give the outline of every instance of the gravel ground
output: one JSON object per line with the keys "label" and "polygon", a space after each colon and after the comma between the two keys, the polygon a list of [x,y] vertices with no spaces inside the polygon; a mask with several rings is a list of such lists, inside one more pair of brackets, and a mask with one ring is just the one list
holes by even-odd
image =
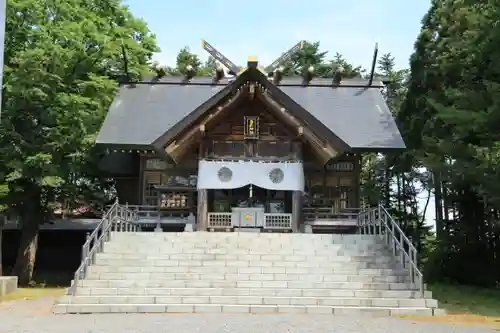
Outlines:
{"label": "gravel ground", "polygon": [[82,315],[52,315],[50,310],[54,300],[49,297],[34,301],[15,301],[0,305],[0,333],[46,333],[143,333],[193,333],[197,332],[210,333],[221,333],[225,332],[236,333],[319,333],[325,332],[346,333],[352,332],[361,333],[429,333],[484,333],[499,332],[495,330],[478,327],[457,326],[448,324],[420,323],[392,318],[350,317],[319,315],[183,315],[163,315],[159,314],[149,315],[142,314],[132,315],[128,314]]}

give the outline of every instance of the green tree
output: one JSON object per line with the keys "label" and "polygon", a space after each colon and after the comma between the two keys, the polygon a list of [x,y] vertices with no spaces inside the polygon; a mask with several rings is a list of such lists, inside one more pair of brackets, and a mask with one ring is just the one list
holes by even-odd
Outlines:
{"label": "green tree", "polygon": [[355,66],[347,61],[342,54],[336,53],[333,59],[329,61],[329,64],[324,67],[325,72],[321,74],[324,77],[332,77],[336,69],[340,67],[343,69],[343,77],[348,78],[361,77],[365,75],[366,71],[360,66]]}
{"label": "green tree", "polygon": [[285,76],[299,76],[311,66],[314,68],[314,73],[316,77],[328,78],[332,78],[336,69],[342,67],[345,78],[361,77],[366,71],[360,66],[355,66],[348,62],[341,53],[336,53],[332,60],[327,60],[326,56],[328,52],[320,50],[320,42],[314,42],[306,41],[302,49],[292,56],[289,61],[288,61],[283,64]]}
{"label": "green tree", "polygon": [[177,76],[182,75],[185,73],[187,65],[191,65],[198,76],[199,72],[202,66],[202,63],[198,56],[190,51],[190,50],[187,46],[178,51],[176,59],[176,64],[175,68],[169,67],[168,70],[169,75]]}
{"label": "green tree", "polygon": [[215,58],[214,58],[211,56],[208,57],[208,58],[199,69],[198,74],[200,76],[213,76],[214,73],[217,65],[216,62]]}
{"label": "green tree", "polygon": [[293,55],[288,62],[283,63],[284,71],[284,75],[289,76],[295,76],[300,75],[312,65],[317,76],[322,76],[329,70],[327,65],[325,63],[325,58],[328,51],[320,51],[320,42],[305,42],[303,48]]}
{"label": "green tree", "polygon": [[47,220],[53,210],[54,204],[68,197],[68,193],[96,183],[94,179],[102,176],[89,169],[89,153],[100,125],[116,91],[116,80],[124,73],[122,45],[126,48],[130,76],[135,77],[146,71],[153,52],[158,51],[155,39],[143,21],[136,18],[118,0],[102,1],[98,0],[80,1],[8,0],[7,10],[3,112],[0,132],[2,164],[2,173],[9,190],[2,200],[20,218],[22,229],[21,242],[14,271],[23,285],[31,280],[35,262],[39,225]]}
{"label": "green tree", "polygon": [[[8,207],[4,204],[0,204],[0,276],[2,276],[4,271],[3,268],[2,258],[3,258],[2,250],[3,232],[4,224],[6,220],[6,216],[5,215],[7,208]],[[0,198],[5,198],[9,192],[8,185],[4,184],[0,184]]]}
{"label": "green tree", "polygon": [[482,4],[441,0],[435,0],[422,22],[422,30],[415,45],[415,51],[411,58],[411,71],[406,99],[397,118],[411,150],[422,165],[432,172],[432,187],[436,203],[436,227],[437,235],[427,269],[433,278],[473,284],[497,285],[500,280],[500,253],[498,244],[500,236],[499,154],[500,137],[497,129],[500,117],[500,97],[498,93],[500,72],[500,51],[497,46],[500,39],[500,32],[494,28],[499,14],[499,2],[495,1]]}

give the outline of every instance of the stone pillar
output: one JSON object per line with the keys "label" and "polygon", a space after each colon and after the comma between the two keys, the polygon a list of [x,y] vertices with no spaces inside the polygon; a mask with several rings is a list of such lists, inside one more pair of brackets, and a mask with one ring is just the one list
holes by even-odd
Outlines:
{"label": "stone pillar", "polygon": [[197,202],[197,215],[196,222],[197,228],[195,228],[199,231],[206,231],[208,226],[208,220],[207,222],[208,214],[208,193],[206,189],[199,189],[198,191]]}
{"label": "stone pillar", "polygon": [[299,223],[301,219],[302,194],[302,192],[300,191],[293,191],[292,196],[292,232],[298,232],[299,228]]}

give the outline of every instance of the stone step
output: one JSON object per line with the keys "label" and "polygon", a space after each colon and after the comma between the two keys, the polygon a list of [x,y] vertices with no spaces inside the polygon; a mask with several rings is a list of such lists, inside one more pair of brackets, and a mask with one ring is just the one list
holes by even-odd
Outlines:
{"label": "stone step", "polygon": [[422,308],[395,308],[373,307],[348,307],[320,306],[309,306],[251,305],[233,305],[211,304],[132,304],[125,305],[114,304],[58,304],[53,308],[53,312],[57,314],[66,313],[250,313],[254,314],[271,313],[314,314],[351,315],[375,316],[408,315],[431,316],[438,312],[438,309]]}
{"label": "stone step", "polygon": [[182,248],[164,247],[133,247],[117,246],[111,243],[106,243],[104,249],[104,253],[117,254],[142,254],[151,255],[164,254],[168,255],[177,254],[206,254],[229,255],[293,255],[316,256],[376,256],[383,252],[389,254],[389,252],[386,248],[381,246],[379,249],[348,249],[341,247],[318,249],[287,249],[283,248],[266,250],[262,247],[258,248],[237,248],[209,247],[205,248],[191,247]]}
{"label": "stone step", "polygon": [[[177,239],[168,239],[154,238],[148,239],[148,243],[153,246],[176,247],[182,248],[196,246],[201,248],[213,246],[241,248],[257,245],[275,248],[295,248],[299,249],[306,248],[319,249],[327,247],[334,247],[343,246],[349,248],[362,248],[379,247],[385,245],[385,240],[359,241],[344,241],[346,240],[336,241],[332,240],[328,241],[322,241],[318,242],[314,239],[299,239],[287,237],[280,239],[258,240],[260,239],[247,239],[243,237],[236,237],[229,239],[216,239],[210,240],[201,238],[197,239],[187,239],[182,236]],[[134,247],[142,243],[132,242],[134,241],[140,241],[142,237],[117,238],[112,234],[111,239],[117,244]]]}
{"label": "stone step", "polygon": [[117,272],[112,273],[108,272],[98,272],[92,271],[87,274],[86,279],[89,280],[174,280],[198,281],[202,280],[215,281],[295,281],[316,282],[342,282],[379,283],[398,283],[409,282],[409,276],[380,276],[376,277],[372,276],[347,275],[331,274],[317,274],[302,272],[303,269],[296,268],[293,272],[291,268],[287,273],[268,274],[258,273],[251,273],[247,274],[243,273],[178,273],[169,272],[167,273],[161,272],[133,272],[129,273]]}
{"label": "stone step", "polygon": [[[245,249],[254,247],[257,248],[264,246],[275,250],[284,249],[307,250],[316,250],[341,248],[352,249],[377,249],[382,248],[387,245],[384,243],[348,244],[341,243],[321,244],[299,244],[295,243],[291,240],[287,243],[279,243],[275,244],[271,243],[255,242],[250,241],[229,243],[225,242],[185,242],[179,243],[166,241],[154,241],[147,244],[155,248],[175,248],[179,249],[192,248],[220,248]],[[129,248],[137,248],[144,247],[144,244],[136,243],[142,239],[118,240],[112,239],[114,245]]]}
{"label": "stone step", "polygon": [[[227,261],[223,260],[203,261],[188,260],[184,261],[172,260],[151,260],[129,259],[103,259],[98,257],[95,263],[96,265],[111,266],[126,266],[147,267],[156,266],[160,267],[165,266],[206,267],[291,267],[308,267],[305,261]],[[326,261],[324,262],[319,262],[317,266],[338,269],[375,269],[379,268],[388,269],[400,269],[399,264],[391,262],[384,262],[380,263],[372,262],[336,262]]]}
{"label": "stone step", "polygon": [[197,232],[193,233],[113,233],[110,241],[104,245],[104,252],[97,254],[93,263],[88,270],[86,279],[77,282],[76,296],[64,296],[53,310],[57,313],[104,313],[108,312],[139,313],[163,312],[176,313],[210,312],[245,313],[290,313],[367,314],[387,316],[393,314],[410,314],[433,315],[438,304],[432,297],[432,293],[427,291],[422,295],[416,284],[410,283],[409,270],[401,267],[382,237],[369,235],[328,235],[257,233],[223,233]]}
{"label": "stone step", "polygon": [[106,243],[102,253],[112,255],[116,254],[125,255],[158,256],[183,255],[199,255],[236,256],[254,256],[252,257],[273,255],[282,256],[301,256],[309,258],[318,256],[321,257],[370,257],[393,256],[391,252],[387,249],[367,250],[353,250],[347,251],[344,249],[333,249],[308,251],[298,250],[267,250],[263,247],[257,248],[242,249],[212,248],[203,249],[197,248],[176,249],[154,248],[139,248],[131,249],[112,247]]}
{"label": "stone step", "polygon": [[224,280],[156,280],[146,279],[142,280],[138,279],[135,280],[131,279],[113,280],[89,280],[87,279],[79,281],[79,286],[86,287],[113,288],[132,287],[155,288],[280,288],[303,289],[329,289],[352,290],[362,289],[371,290],[417,290],[417,286],[409,283],[374,283],[352,282],[325,282],[303,281],[281,281],[275,280],[267,281],[256,280],[258,281]]}
{"label": "stone step", "polygon": [[[286,242],[264,242],[248,240],[239,240],[235,239],[234,242],[224,242],[216,241],[212,242],[194,241],[177,241],[173,242],[168,240],[148,240],[148,245],[151,245],[155,247],[176,248],[183,248],[194,247],[205,248],[212,247],[237,248],[246,248],[251,247],[256,244],[260,246],[264,246],[276,249],[310,249],[319,250],[329,248],[338,248],[359,249],[380,248],[386,246],[385,241],[381,242],[361,243],[344,243],[340,242],[334,243],[313,243],[312,240],[305,243],[295,242],[291,239]],[[110,238],[114,244],[125,247],[143,247],[144,245],[141,238],[121,239]]]}
{"label": "stone step", "polygon": [[167,241],[173,243],[186,243],[184,242],[199,243],[203,242],[210,243],[229,243],[237,241],[240,242],[255,242],[275,244],[285,244],[291,241],[296,244],[301,244],[314,243],[315,245],[328,244],[336,244],[340,243],[347,244],[373,244],[385,242],[385,238],[381,236],[365,235],[348,235],[331,235],[326,234],[322,235],[280,233],[263,233],[259,234],[249,233],[237,233],[239,232],[217,234],[200,232],[192,233],[147,233],[120,232],[116,233],[112,233],[111,237],[116,240],[147,239],[152,242],[160,242]]}
{"label": "stone step", "polygon": [[383,240],[383,237],[378,235],[354,234],[323,234],[283,233],[263,233],[229,232],[207,232],[199,231],[195,233],[175,232],[154,233],[134,232],[112,232],[112,235],[118,239],[124,239],[141,237],[146,238],[149,240],[166,239],[174,241],[185,240],[197,240],[201,239],[206,240],[225,240],[238,238],[239,239],[253,239],[278,241],[280,240],[291,239],[299,241],[304,241],[313,240],[316,242],[332,242],[339,241],[366,242]]}
{"label": "stone step", "polygon": [[[173,243],[166,241],[150,242],[147,246],[152,248],[177,249],[200,248],[201,249],[213,248],[242,249],[247,249],[251,248],[260,249],[263,247],[269,248],[271,250],[278,250],[282,249],[289,250],[315,250],[338,249],[361,250],[380,249],[388,246],[384,243],[364,244],[344,244],[340,243],[334,244],[319,244],[314,245],[286,243],[287,244],[276,244],[255,242],[225,243],[213,242],[215,243],[193,242]],[[146,248],[143,244],[137,243],[141,239],[132,239],[127,241],[123,240],[118,241],[113,240],[113,246],[117,247],[130,248],[134,249],[139,248]]]}
{"label": "stone step", "polygon": [[300,269],[307,269],[307,274],[322,274],[327,275],[332,274],[344,276],[357,276],[373,278],[384,277],[405,277],[409,276],[409,271],[405,269],[353,269],[325,267],[319,264],[314,266],[294,267],[232,267],[224,266],[220,267],[204,266],[195,266],[191,267],[185,266],[143,266],[145,267],[131,266],[99,265],[94,265],[89,267],[89,272],[96,273],[187,273],[210,274],[284,274],[286,273],[293,274],[304,272]]}
{"label": "stone step", "polygon": [[[337,244],[348,245],[359,245],[363,246],[368,245],[384,244],[386,242],[385,238],[355,239],[339,239],[331,238],[319,239],[316,237],[309,237],[305,234],[293,235],[287,234],[275,235],[275,237],[261,236],[257,235],[255,236],[247,234],[241,234],[235,233],[226,238],[211,238],[206,235],[193,235],[196,237],[190,237],[188,233],[174,237],[166,237],[156,233],[147,236],[136,234],[118,233],[120,234],[112,234],[111,238],[116,241],[125,243],[130,240],[141,239],[147,238],[149,242],[156,244],[161,244],[165,243],[182,245],[183,244],[249,244],[253,243],[262,244],[267,244],[271,246],[281,245],[290,246],[306,246],[310,245],[314,247],[328,246]],[[168,233],[163,234],[168,236]]]}
{"label": "stone step", "polygon": [[114,253],[105,252],[97,254],[97,258],[101,259],[124,260],[164,260],[193,261],[224,261],[228,262],[233,261],[271,261],[316,262],[339,262],[343,263],[348,262],[373,262],[382,263],[395,262],[394,258],[388,256],[372,255],[351,255],[353,256],[331,254],[327,255],[314,255],[310,257],[300,254],[247,254],[243,255],[229,254],[186,254],[182,253],[176,254],[137,254]]}
{"label": "stone step", "polygon": [[59,303],[70,304],[207,304],[250,305],[309,305],[332,306],[347,306],[376,307],[431,308],[437,308],[438,304],[436,300],[430,299],[408,299],[386,298],[350,298],[328,297],[288,297],[266,296],[176,296],[152,295],[150,296],[66,296],[61,299]]}
{"label": "stone step", "polygon": [[348,281],[352,279],[380,279],[387,278],[391,279],[396,278],[408,278],[409,274],[408,270],[393,270],[389,269],[383,270],[377,270],[380,272],[373,272],[369,269],[358,270],[354,269],[337,269],[317,266],[304,268],[305,267],[229,267],[225,266],[221,267],[201,266],[197,267],[177,266],[147,266],[143,267],[131,266],[117,266],[96,265],[89,267],[88,272],[97,274],[106,273],[142,273],[149,274],[153,273],[172,274],[186,273],[197,274],[278,274],[302,274],[303,270],[307,269],[307,275],[337,275],[341,281]]}
{"label": "stone step", "polygon": [[[422,294],[418,291],[400,290],[359,290],[325,289],[275,288],[162,288],[154,287],[150,288],[140,287],[125,287],[111,288],[107,287],[103,288],[95,287],[81,287],[77,289],[77,294],[83,296],[100,296],[104,295],[111,296],[115,295],[118,296],[166,295],[179,296],[269,296],[290,297],[336,297],[353,298],[357,297],[364,298],[393,298],[408,299],[421,298]],[[432,298],[432,291],[424,291],[425,298]]]}

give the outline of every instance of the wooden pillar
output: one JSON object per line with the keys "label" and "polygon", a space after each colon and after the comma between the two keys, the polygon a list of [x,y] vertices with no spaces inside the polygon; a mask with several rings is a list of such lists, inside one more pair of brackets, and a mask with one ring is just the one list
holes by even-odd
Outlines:
{"label": "wooden pillar", "polygon": [[359,155],[355,155],[353,172],[354,173],[353,190],[354,201],[352,204],[352,208],[360,208],[361,204],[360,201],[361,191],[360,186],[361,188],[361,173],[362,157],[360,153]]}
{"label": "wooden pillar", "polygon": [[199,189],[198,191],[197,202],[197,217],[196,221],[197,225],[197,230],[200,231],[206,231],[208,226],[208,220],[207,222],[208,214],[208,193],[206,189]]}
{"label": "wooden pillar", "polygon": [[292,232],[298,232],[299,228],[299,225],[301,218],[302,191],[293,191],[292,196]]}

